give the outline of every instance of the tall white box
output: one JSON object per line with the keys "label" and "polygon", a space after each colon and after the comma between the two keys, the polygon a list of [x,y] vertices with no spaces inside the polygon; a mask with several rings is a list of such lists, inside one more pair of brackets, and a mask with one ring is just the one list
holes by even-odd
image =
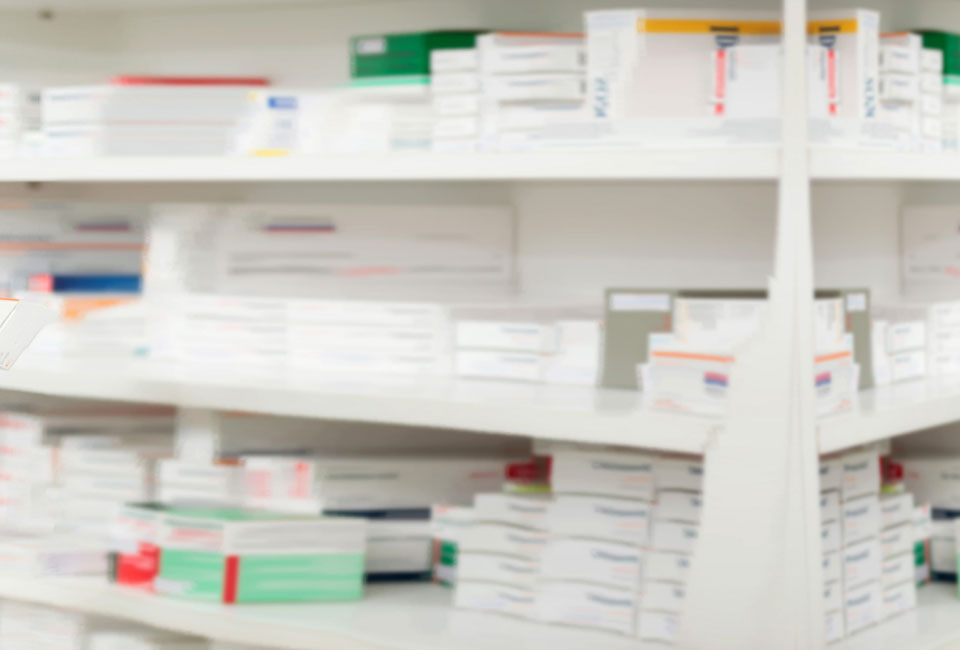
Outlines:
{"label": "tall white box", "polygon": [[880,16],[876,11],[861,9],[839,9],[809,12],[808,32],[813,42],[822,45],[832,52],[837,60],[837,86],[831,99],[830,112],[832,116],[862,120],[876,119],[878,111],[879,34]]}
{"label": "tall white box", "polygon": [[625,9],[587,12],[585,16],[588,66],[587,95],[588,113],[593,119],[616,120],[640,117],[694,117],[711,115],[713,110],[709,90],[715,71],[703,63],[715,50],[739,44],[779,43],[781,25],[776,12],[721,10]]}

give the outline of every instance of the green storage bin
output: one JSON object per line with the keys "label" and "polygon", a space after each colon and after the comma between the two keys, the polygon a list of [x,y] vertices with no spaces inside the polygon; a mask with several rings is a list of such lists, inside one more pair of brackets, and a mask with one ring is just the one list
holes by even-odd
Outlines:
{"label": "green storage bin", "polygon": [[430,75],[430,53],[436,49],[454,49],[475,47],[477,35],[484,32],[476,30],[461,30],[459,31],[437,31],[396,34],[368,35],[352,37],[350,43],[351,75],[352,79],[400,75]]}

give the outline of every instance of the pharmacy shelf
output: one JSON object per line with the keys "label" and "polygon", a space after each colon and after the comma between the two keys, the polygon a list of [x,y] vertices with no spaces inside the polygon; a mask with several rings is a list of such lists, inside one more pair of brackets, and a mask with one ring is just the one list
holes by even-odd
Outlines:
{"label": "pharmacy shelf", "polygon": [[173,372],[147,364],[110,368],[100,363],[74,366],[21,366],[0,375],[0,389],[79,398],[117,400],[275,415],[420,426],[557,440],[628,446],[686,453],[701,453],[721,424],[715,419],[645,409],[639,392],[478,380],[352,377],[292,379],[288,377],[262,376],[245,380],[199,379],[182,380]]}
{"label": "pharmacy shelf", "polygon": [[878,387],[860,393],[857,407],[849,413],[830,416],[819,423],[820,448],[822,453],[830,453],[916,431],[960,421],[960,378],[933,378],[890,386]]}
{"label": "pharmacy shelf", "polygon": [[843,150],[813,149],[810,156],[810,173],[813,180],[828,181],[832,180],[843,181],[870,180],[937,181],[960,180],[960,153],[909,153]]}
{"label": "pharmacy shelf", "polygon": [[778,150],[772,148],[752,150],[720,150],[632,151],[487,154],[450,154],[438,153],[249,158],[237,157],[211,158],[142,157],[138,158],[38,158],[0,162],[0,182],[272,182],[295,181],[505,181],[545,180],[683,180],[688,179],[771,180],[777,177],[779,166]]}
{"label": "pharmacy shelf", "polygon": [[285,650],[510,650],[581,650],[585,648],[600,650],[645,650],[638,640],[607,633],[547,626],[488,614],[456,610],[451,606],[452,592],[442,587],[427,584],[371,586],[364,600],[350,603],[246,605],[226,606],[175,600],[108,585],[96,578],[15,579],[4,576],[0,581],[0,598],[64,608],[88,614],[108,616],[221,641],[258,645]]}
{"label": "pharmacy shelf", "polygon": [[845,641],[827,646],[831,650],[960,650],[960,601],[957,594],[957,586],[953,584],[934,584],[919,588],[919,608],[915,611],[906,613],[877,626],[853,635]]}

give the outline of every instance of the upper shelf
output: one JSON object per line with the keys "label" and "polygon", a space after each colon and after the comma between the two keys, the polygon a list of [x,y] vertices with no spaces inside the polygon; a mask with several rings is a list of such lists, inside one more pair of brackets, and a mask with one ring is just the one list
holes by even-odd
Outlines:
{"label": "upper shelf", "polygon": [[[779,173],[779,151],[770,149],[626,151],[596,151],[537,153],[467,154],[424,153],[266,158],[177,158],[173,157],[109,158],[37,158],[21,160],[0,160],[0,183],[9,182],[258,182],[431,181],[580,181],[598,180],[625,181],[662,180],[776,180]],[[810,174],[813,181],[898,180],[939,181],[960,180],[960,153],[922,154],[813,149],[810,156]]]}
{"label": "upper shelf", "polygon": [[238,381],[179,379],[174,374],[152,368],[125,369],[86,366],[34,368],[23,365],[0,375],[0,389],[81,398],[129,401],[228,411],[240,411],[274,415],[419,426],[577,442],[618,445],[686,453],[701,453],[720,423],[712,419],[643,409],[639,393],[586,387],[543,385],[480,380],[397,378],[390,380],[369,377],[295,380],[273,377]]}
{"label": "upper shelf", "polygon": [[833,416],[822,421],[819,427],[820,448],[822,453],[830,453],[903,434],[960,421],[960,377],[935,378],[876,388],[862,392],[859,396],[859,407],[852,413]]}
{"label": "upper shelf", "polygon": [[778,173],[778,152],[773,149],[747,150],[713,150],[639,151],[487,154],[450,154],[436,153],[264,158],[166,158],[162,157],[81,159],[77,158],[42,158],[0,161],[0,182],[171,182],[396,181],[499,181],[548,180],[740,179],[744,180],[775,179]]}

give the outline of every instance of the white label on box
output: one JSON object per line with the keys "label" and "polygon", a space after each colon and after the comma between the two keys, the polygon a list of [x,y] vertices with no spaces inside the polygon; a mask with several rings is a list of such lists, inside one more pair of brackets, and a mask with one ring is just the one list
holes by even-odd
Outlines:
{"label": "white label on box", "polygon": [[942,76],[943,70],[943,53],[941,50],[932,48],[922,48],[920,54],[920,64],[921,72],[926,72],[935,73],[939,76]]}
{"label": "white label on box", "polygon": [[913,532],[913,527],[911,523],[907,523],[884,531],[880,534],[880,541],[883,557],[888,558],[904,553],[910,553],[913,549],[914,545]]}
{"label": "white label on box", "polygon": [[459,543],[459,551],[465,553],[495,553],[535,560],[539,559],[546,545],[548,536],[545,532],[524,529],[502,524],[478,523],[464,530]]}
{"label": "white label on box", "polygon": [[690,569],[691,559],[690,555],[658,551],[651,551],[645,556],[643,573],[645,580],[685,583]]}
{"label": "white label on box", "polygon": [[843,639],[845,635],[844,614],[842,610],[840,611],[830,612],[825,615],[825,634],[827,643],[831,643]]}
{"label": "white label on box", "polygon": [[912,581],[893,588],[883,591],[883,615],[884,619],[890,618],[902,613],[915,609],[917,605],[917,590],[916,586]]}
{"label": "white label on box", "polygon": [[823,459],[820,464],[819,472],[820,478],[820,490],[823,492],[840,489],[842,484],[842,458]]}
{"label": "white label on box", "polygon": [[879,498],[875,496],[865,496],[844,503],[841,509],[841,513],[843,529],[843,540],[845,545],[876,536],[880,529],[880,509]]}
{"label": "white label on box", "polygon": [[881,574],[881,582],[884,589],[890,588],[905,582],[913,582],[915,578],[915,558],[913,553],[907,553],[884,560],[882,565]]}
{"label": "white label on box", "polygon": [[655,467],[655,477],[657,490],[687,490],[697,492],[702,491],[704,466],[702,460],[696,459],[663,458],[657,460]]}
{"label": "white label on box", "polygon": [[702,496],[698,493],[677,491],[658,492],[657,498],[658,502],[653,514],[657,520],[668,520],[695,523],[699,523],[702,506]]}
{"label": "white label on box", "polygon": [[576,536],[585,536],[624,542],[640,546],[645,545],[648,539],[651,505],[644,501],[584,495],[557,495],[549,509],[548,526],[553,535]]}
{"label": "white label on box", "polygon": [[820,497],[820,504],[821,522],[824,523],[839,519],[840,515],[840,506],[839,491],[823,492]]}
{"label": "white label on box", "polygon": [[460,95],[442,95],[434,97],[434,111],[437,116],[442,117],[475,116],[479,117],[480,111],[480,95],[476,94],[462,94]]}
{"label": "white label on box", "polygon": [[930,542],[930,547],[931,559],[930,557],[931,568],[934,573],[950,576],[957,575],[958,560],[956,539],[952,538],[933,537]]}
{"label": "white label on box", "polygon": [[542,582],[537,595],[537,607],[539,619],[544,622],[604,629],[631,635],[634,629],[637,599],[636,592],[578,583],[556,582]]}
{"label": "white label on box", "polygon": [[841,525],[839,521],[835,521],[829,523],[823,524],[821,528],[821,539],[822,549],[824,553],[834,552],[840,550],[841,544]]}
{"label": "white label on box", "polygon": [[561,580],[595,582],[617,587],[635,590],[639,585],[642,553],[639,548],[621,544],[580,539],[551,539],[548,543],[541,562],[541,578],[548,580]]}
{"label": "white label on box", "polygon": [[478,70],[479,66],[479,55],[476,48],[456,48],[454,49],[438,49],[432,50],[430,55],[431,61],[431,74],[440,73],[474,71]]}
{"label": "white label on box", "polygon": [[943,89],[943,76],[937,73],[926,72],[920,74],[919,82],[921,93],[930,96],[936,95],[939,100],[941,98]]}
{"label": "white label on box", "polygon": [[842,565],[840,553],[836,551],[824,554],[823,558],[822,569],[824,582],[827,583],[842,580]]}
{"label": "white label on box", "polygon": [[693,553],[699,532],[698,525],[676,522],[659,521],[654,524],[652,536],[652,545],[654,550],[689,554]]}
{"label": "white label on box", "polygon": [[507,614],[524,618],[533,618],[536,612],[536,592],[507,586],[490,583],[459,581],[456,587],[454,602],[455,607],[483,611]]}
{"label": "white label on box", "polygon": [[849,635],[877,623],[881,620],[883,613],[879,583],[871,583],[855,589],[847,589],[845,598],[846,626]]}
{"label": "white label on box", "polygon": [[499,494],[479,494],[475,496],[474,510],[476,521],[485,522],[503,523],[538,529],[546,529],[547,516],[550,504],[549,499],[521,495]]}
{"label": "white label on box", "polygon": [[919,107],[922,115],[934,118],[939,118],[942,113],[942,100],[940,95],[928,94],[923,94],[920,97]]}
{"label": "white label on box", "polygon": [[671,295],[665,294],[613,293],[610,297],[610,310],[617,312],[671,312]]}
{"label": "white label on box", "polygon": [[878,541],[874,539],[848,546],[844,550],[842,554],[844,566],[844,584],[848,588],[862,584],[879,580],[881,575],[881,550]]}
{"label": "white label on box", "polygon": [[826,612],[842,609],[843,603],[843,589],[840,582],[832,582],[824,586],[823,598],[824,602],[823,607]]}
{"label": "white label on box", "polygon": [[914,514],[914,498],[912,493],[907,492],[897,495],[885,495],[881,497],[880,507],[881,517],[881,528],[886,529],[903,524],[912,522]]}
{"label": "white label on box", "polygon": [[846,296],[846,312],[862,312],[867,310],[867,293],[851,293]]}
{"label": "white label on box", "polygon": [[886,330],[886,351],[891,354],[899,352],[923,348],[926,344],[926,321],[904,321],[891,323]]}
{"label": "white label on box", "polygon": [[891,355],[888,360],[892,382],[899,382],[924,377],[927,373],[927,356],[925,350],[916,350],[909,352],[903,352]]}
{"label": "white label on box", "polygon": [[659,611],[679,614],[683,612],[686,594],[686,589],[684,585],[672,583],[645,581],[641,598],[641,608],[645,611]]}
{"label": "white label on box", "polygon": [[431,89],[434,94],[478,93],[481,87],[480,75],[473,72],[452,72],[450,73],[433,74],[431,77]]}
{"label": "white label on box", "polygon": [[572,450],[563,450],[556,453],[553,458],[552,477],[552,487],[555,494],[573,493],[578,494],[595,494],[628,498],[651,499],[654,492],[654,461],[652,457],[640,454],[605,452],[595,452]]}
{"label": "white label on box", "polygon": [[642,640],[672,643],[676,641],[680,623],[678,615],[664,612],[650,612],[641,610],[638,616],[638,635]]}
{"label": "white label on box", "polygon": [[523,589],[533,590],[536,586],[539,574],[539,564],[535,561],[492,554],[460,553],[457,558],[457,581],[493,582]]}
{"label": "white label on box", "polygon": [[845,501],[864,495],[879,494],[880,488],[879,454],[875,448],[868,451],[847,454],[842,457],[842,482],[841,487],[842,497]]}

